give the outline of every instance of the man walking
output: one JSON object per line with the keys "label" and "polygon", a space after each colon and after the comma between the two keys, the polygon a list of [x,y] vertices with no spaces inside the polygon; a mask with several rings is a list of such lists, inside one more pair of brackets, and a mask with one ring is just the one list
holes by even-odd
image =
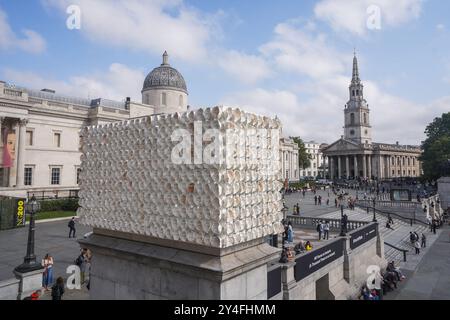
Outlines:
{"label": "man walking", "polygon": [[422,248],[426,248],[426,235],[425,237],[424,233],[422,233],[421,240],[421,246]]}
{"label": "man walking", "polygon": [[69,233],[69,237],[70,239],[73,233],[73,235],[74,239],[75,237],[76,230],[75,227],[75,217],[71,217],[73,218],[69,221],[68,226],[70,230]]}
{"label": "man walking", "polygon": [[318,203],[320,207],[321,205],[322,198],[320,194],[318,197]]}
{"label": "man walking", "polygon": [[318,198],[315,194],[314,199],[315,205],[317,205],[318,199]]}

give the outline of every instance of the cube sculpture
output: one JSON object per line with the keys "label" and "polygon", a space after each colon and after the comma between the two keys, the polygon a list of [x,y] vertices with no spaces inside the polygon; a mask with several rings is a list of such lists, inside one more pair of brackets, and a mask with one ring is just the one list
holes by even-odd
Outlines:
{"label": "cube sculpture", "polygon": [[91,227],[195,244],[216,248],[226,248],[269,235],[281,232],[282,206],[280,191],[282,187],[279,153],[279,137],[282,124],[277,120],[248,113],[235,109],[215,107],[182,113],[151,116],[117,123],[87,127],[82,134],[83,148],[80,182],[80,207],[78,211],[82,223]]}

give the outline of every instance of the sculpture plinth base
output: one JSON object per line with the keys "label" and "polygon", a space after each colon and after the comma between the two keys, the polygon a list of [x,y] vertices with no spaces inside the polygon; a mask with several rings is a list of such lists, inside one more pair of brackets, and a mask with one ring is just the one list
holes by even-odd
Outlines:
{"label": "sculpture plinth base", "polygon": [[237,299],[267,299],[267,263],[278,258],[280,250],[260,241],[248,245],[244,244],[226,252],[212,251],[207,253],[199,252],[197,245],[190,248],[187,242],[176,248],[166,246],[162,241],[159,245],[147,241],[132,239],[126,239],[126,234],[108,235],[96,229],[93,234],[86,239],[79,240],[82,247],[89,248],[93,253],[90,278],[91,282],[90,299],[178,299],[182,300]]}

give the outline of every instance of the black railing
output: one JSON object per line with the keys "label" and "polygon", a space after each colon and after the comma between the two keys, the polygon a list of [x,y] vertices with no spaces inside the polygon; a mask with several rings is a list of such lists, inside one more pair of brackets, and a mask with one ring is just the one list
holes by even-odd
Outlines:
{"label": "black railing", "polygon": [[[392,217],[392,216],[396,218],[405,222],[410,223],[411,227],[414,223],[421,224],[427,226],[429,224],[425,222],[420,220],[415,217],[415,212],[413,217],[405,217],[399,214],[392,212],[385,211],[375,208],[375,212],[384,216],[387,216],[387,218]],[[357,202],[355,205],[360,208],[365,209],[369,208],[370,210],[374,210],[374,206],[366,206],[361,204]]]}
{"label": "black railing", "polygon": [[402,252],[403,256],[403,261],[405,262],[407,261],[406,254],[406,253],[410,251],[402,248],[400,248],[386,242],[384,242],[384,244],[398,251]]}

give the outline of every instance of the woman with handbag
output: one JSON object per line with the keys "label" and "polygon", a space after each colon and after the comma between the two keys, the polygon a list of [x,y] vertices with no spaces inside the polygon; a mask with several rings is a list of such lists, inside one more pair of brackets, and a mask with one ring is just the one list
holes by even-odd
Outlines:
{"label": "woman with handbag", "polygon": [[52,285],[53,281],[53,259],[51,255],[47,253],[43,260],[42,261],[42,266],[44,267],[43,280],[43,286],[47,292],[48,291],[49,291],[48,287]]}

